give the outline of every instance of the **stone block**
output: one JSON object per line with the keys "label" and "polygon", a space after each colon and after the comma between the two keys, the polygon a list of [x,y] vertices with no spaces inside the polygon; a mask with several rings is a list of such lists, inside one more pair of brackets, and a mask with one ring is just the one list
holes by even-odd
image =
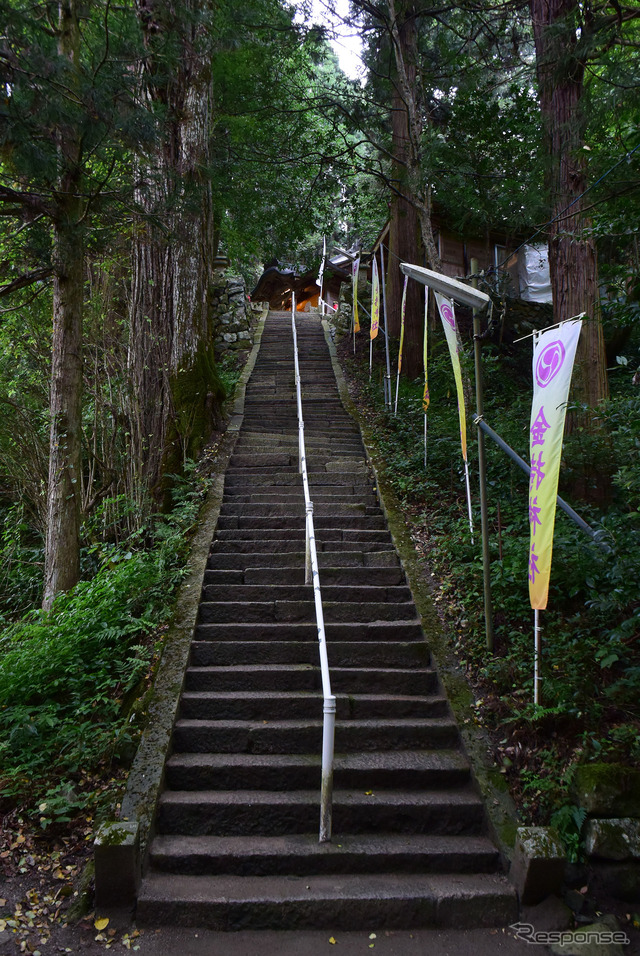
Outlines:
{"label": "stone block", "polygon": [[623,956],[630,941],[626,933],[620,929],[614,918],[605,917],[601,921],[572,930],[565,930],[560,934],[560,939],[550,945],[550,952],[555,956]]}
{"label": "stone block", "polygon": [[564,847],[557,831],[548,827],[522,827],[517,830],[515,849],[510,876],[516,887],[523,905],[533,905],[540,902],[551,894],[559,894],[563,880],[566,862]]}
{"label": "stone block", "polygon": [[95,900],[97,908],[116,908],[134,906],[141,877],[139,837],[139,828],[136,822],[123,821],[104,824],[97,830],[94,842],[95,872]]}
{"label": "stone block", "polygon": [[640,859],[640,820],[632,818],[611,818],[607,819],[592,819],[587,822],[585,830],[585,846],[587,853],[591,856],[613,861],[634,860]]}
{"label": "stone block", "polygon": [[589,815],[600,817],[640,817],[640,771],[621,764],[590,763],[579,766],[576,770],[573,786],[576,803],[585,809]]}

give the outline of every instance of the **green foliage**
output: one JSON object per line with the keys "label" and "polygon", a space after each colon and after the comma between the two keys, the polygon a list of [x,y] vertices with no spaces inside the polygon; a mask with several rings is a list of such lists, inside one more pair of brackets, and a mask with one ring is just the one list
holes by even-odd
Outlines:
{"label": "green foliage", "polygon": [[[76,788],[83,775],[105,762],[127,761],[140,729],[137,711],[131,711],[131,697],[149,672],[160,648],[158,629],[170,614],[175,587],[182,578],[189,532],[207,484],[191,464],[187,478],[175,478],[174,507],[169,516],[152,518],[144,536],[139,533],[118,545],[103,543],[99,549],[99,571],[89,580],[81,582],[70,592],[57,597],[50,612],[33,611],[0,632],[0,794],[11,801],[27,801],[31,812],[42,817],[43,826],[54,820],[60,822],[94,797]],[[153,545],[144,551],[139,541],[145,536]]]}
{"label": "green foliage", "polygon": [[23,505],[15,504],[0,512],[0,627],[10,620],[25,613],[40,601],[42,587],[43,563],[43,543],[33,531],[25,517]]}
{"label": "green foliage", "polygon": [[580,861],[582,857],[582,830],[588,814],[584,808],[566,804],[552,814],[550,822],[557,830],[565,846],[568,860],[575,863]]}
{"label": "green foliage", "polygon": [[[422,382],[401,382],[398,417],[384,414],[376,366],[370,383],[367,371],[348,359],[362,389],[362,402],[375,429],[375,441],[385,463],[385,475],[402,502],[417,546],[426,554],[434,580],[435,603],[450,629],[457,655],[482,698],[492,700],[482,716],[495,731],[507,735],[509,777],[530,820],[545,821],[567,803],[570,778],[576,760],[622,759],[636,763],[640,758],[640,606],[637,595],[640,564],[640,400],[623,386],[599,412],[600,430],[590,437],[577,430],[565,438],[562,493],[597,532],[603,550],[561,513],[557,512],[549,606],[542,616],[542,706],[533,705],[533,615],[528,602],[527,561],[529,536],[526,476],[487,439],[490,553],[495,639],[495,653],[488,654],[485,643],[474,443],[469,444],[477,541],[472,545],[467,516],[454,387],[449,359],[441,345],[439,331],[432,336],[429,376],[431,400],[428,415],[428,459],[425,471],[423,456]],[[527,456],[530,397],[527,381],[530,371],[507,350],[500,354],[490,345],[485,348],[485,419],[523,458]],[[602,510],[575,498],[585,471],[611,490]],[[565,838],[572,853],[578,854],[580,825],[563,809]]]}

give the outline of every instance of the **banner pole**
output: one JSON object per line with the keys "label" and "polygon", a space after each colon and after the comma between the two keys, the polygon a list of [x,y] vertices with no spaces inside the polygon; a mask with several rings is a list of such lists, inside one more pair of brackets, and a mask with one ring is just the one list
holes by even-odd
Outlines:
{"label": "banner pole", "polygon": [[540,666],[540,654],[541,646],[540,633],[541,629],[539,625],[539,610],[534,608],[534,705],[539,705]]}
{"label": "banner pole", "polygon": [[374,340],[370,339],[370,361],[369,374],[369,378],[371,381],[372,373],[372,361],[373,345],[373,341]]}
{"label": "banner pole", "polygon": [[386,294],[385,264],[384,257],[384,246],[382,242],[380,243],[381,273],[380,279],[382,287],[382,293],[385,341],[386,361],[385,390],[385,405],[390,412],[392,403],[391,390],[391,382],[390,361]]}
{"label": "banner pole", "polygon": [[467,498],[469,522],[471,537],[471,543],[474,543],[473,519],[472,508],[470,486],[468,462],[465,458],[465,474]]}
{"label": "banner pole", "polygon": [[[422,402],[424,411],[424,467],[426,472],[427,466],[427,415],[429,403],[428,380],[428,313],[429,291],[428,287],[425,287],[424,294],[425,301],[424,314],[423,341],[423,353],[424,383],[423,398]],[[405,281],[405,290],[406,288],[406,279]]]}
{"label": "banner pole", "polygon": [[427,468],[427,414],[425,411],[424,416],[424,465],[425,471]]}
{"label": "banner pole", "polygon": [[[486,477],[486,455],[484,434],[479,423],[484,413],[482,356],[482,343],[478,310],[473,308],[474,358],[477,423],[478,466],[482,549],[485,630],[486,647],[490,652],[494,648],[493,617],[490,562],[487,488]],[[470,264],[472,274],[478,274],[478,260],[472,257]],[[472,280],[472,287],[477,288],[477,278]]]}

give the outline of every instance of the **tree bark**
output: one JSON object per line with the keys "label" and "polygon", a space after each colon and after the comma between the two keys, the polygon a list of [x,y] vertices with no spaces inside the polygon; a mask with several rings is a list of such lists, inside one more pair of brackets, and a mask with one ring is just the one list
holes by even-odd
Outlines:
{"label": "tree bark", "polygon": [[[43,607],[48,608],[57,593],[70,589],[79,579],[80,499],[81,477],[82,344],[84,244],[80,190],[81,143],[75,129],[62,127],[58,131],[60,174],[57,209],[53,224],[54,256],[52,370],[51,374],[50,415],[51,419]],[[80,34],[75,0],[64,0],[59,5],[59,54],[69,62],[71,79],[79,66]]]}
{"label": "tree bark", "polygon": [[[428,267],[440,271],[441,265],[431,221],[431,195],[422,153],[423,118],[427,115],[417,71],[418,54],[417,45],[416,4],[405,0],[388,0],[390,30],[395,66],[392,124],[394,163],[394,176],[399,194],[392,195],[391,206],[390,247],[392,253],[390,267],[391,332],[398,335],[403,278],[398,274],[398,259],[421,264],[424,250]],[[424,311],[423,290],[414,282],[409,282],[405,326],[405,347],[403,367],[408,379],[421,375]]]}
{"label": "tree bark", "polygon": [[[407,190],[406,173],[410,151],[408,112],[404,100],[395,83],[392,104],[392,149],[393,157],[392,180],[398,191],[392,193],[390,202],[389,267],[387,303],[390,334],[397,337],[400,333],[401,321],[401,307],[404,283],[404,279],[397,266],[403,261],[422,265],[424,255],[420,239],[420,225],[415,207],[406,197]],[[403,357],[405,373],[412,378],[420,374],[421,350],[419,346],[421,339],[423,316],[423,295],[421,287],[416,282],[409,282],[407,286],[405,333],[408,346]],[[411,19],[403,24],[399,30],[400,39],[406,49],[416,51],[415,20]],[[407,81],[415,88],[416,70],[415,56],[407,64]]]}
{"label": "tree bark", "polygon": [[540,105],[545,132],[548,158],[548,184],[553,218],[559,217],[550,227],[550,269],[555,321],[560,322],[582,312],[586,314],[577,354],[573,394],[578,401],[592,407],[608,396],[605,351],[601,320],[595,243],[591,235],[591,222],[583,211],[583,201],[579,198],[587,186],[587,164],[584,140],[585,119],[583,110],[584,64],[577,53],[579,30],[584,31],[585,25],[580,23],[580,6],[576,0],[529,0],[535,41]]}
{"label": "tree bark", "polygon": [[163,472],[179,470],[184,459],[198,453],[213,429],[221,394],[214,366],[212,317],[210,307],[210,271],[214,256],[214,227],[211,188],[206,171],[210,163],[211,111],[211,82],[204,45],[206,36],[192,3],[183,23],[170,25],[180,39],[180,59],[168,82],[158,86],[153,77],[154,61],[169,10],[161,3],[138,3],[149,55],[147,82],[148,98],[162,101],[167,111],[167,123],[156,153],[140,163],[137,202],[146,211],[134,238],[132,291],[130,311],[131,336],[129,361],[132,386],[132,419],[135,455],[141,487],[151,487],[159,498],[163,493],[159,483]]}

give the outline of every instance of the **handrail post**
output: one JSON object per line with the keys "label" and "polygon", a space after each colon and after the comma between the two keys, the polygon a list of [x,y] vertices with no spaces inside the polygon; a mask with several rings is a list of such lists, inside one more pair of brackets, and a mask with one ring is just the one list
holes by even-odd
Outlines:
{"label": "handrail post", "polygon": [[322,763],[321,800],[319,842],[330,842],[332,833],[332,800],[333,778],[334,744],[336,705],[335,695],[324,699],[323,710],[323,740]]}

